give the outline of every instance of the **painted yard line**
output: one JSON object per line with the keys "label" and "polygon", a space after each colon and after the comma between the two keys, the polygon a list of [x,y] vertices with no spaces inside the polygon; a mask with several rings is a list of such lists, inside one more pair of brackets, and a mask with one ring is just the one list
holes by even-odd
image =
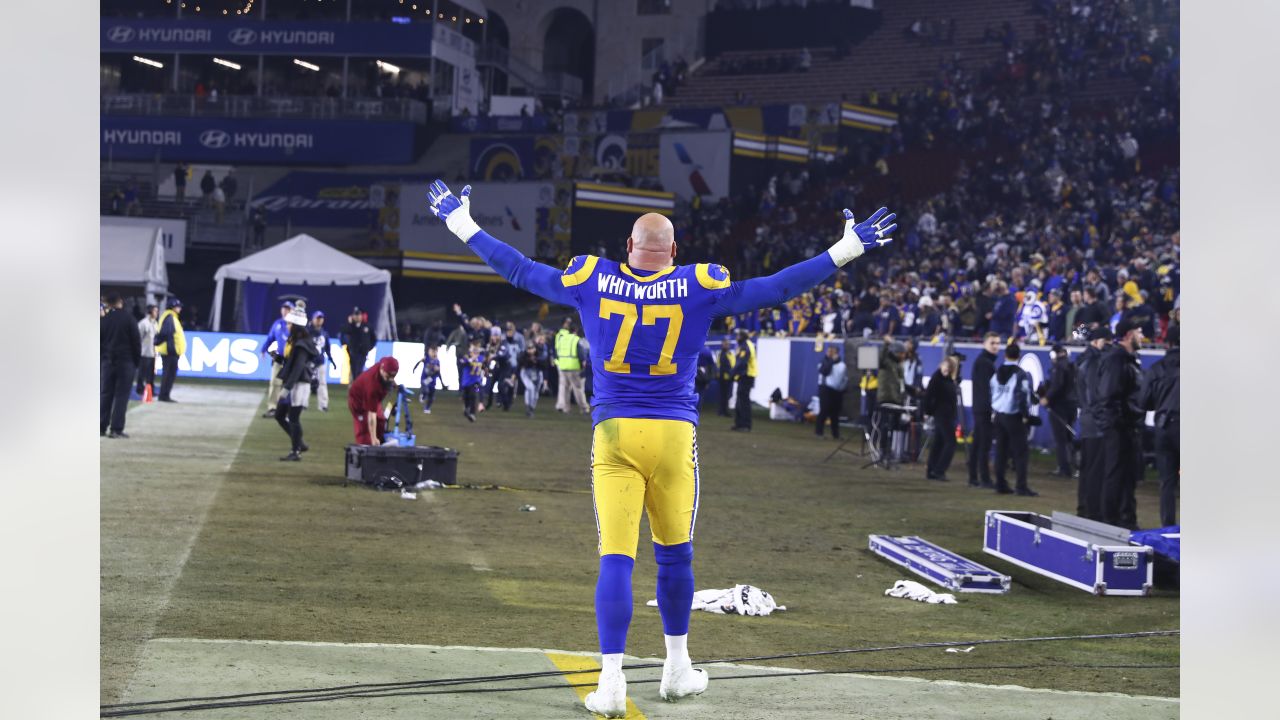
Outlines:
{"label": "painted yard line", "polygon": [[[584,671],[565,675],[564,679],[567,685],[577,685],[587,683],[598,684],[600,664],[593,659],[574,654],[564,654],[547,651],[546,655],[557,668],[562,671]],[[641,712],[629,695],[627,701],[627,710],[624,720],[647,720],[646,716]],[[580,702],[585,703],[587,695],[592,691],[591,687],[585,686],[572,687]]]}
{"label": "painted yard line", "polygon": [[[319,641],[194,638],[154,638],[148,642],[272,645],[289,645],[311,647],[394,648],[487,652],[504,652],[548,654],[593,658],[598,658],[598,652],[519,647],[512,648],[453,645],[446,646],[423,644],[389,643],[351,643]],[[1030,688],[1014,685],[993,685],[980,683],[875,674],[838,673],[843,676],[870,679],[880,679],[903,682],[944,684],[950,686],[1091,697],[1110,697],[1180,703],[1180,698],[1124,694],[1120,693],[1061,690],[1046,688]],[[707,667],[743,669],[784,674],[816,674],[821,671],[746,664],[714,663]],[[633,656],[625,656],[631,661],[646,663],[663,663],[663,658],[641,658]]]}
{"label": "painted yard line", "polygon": [[[486,558],[474,548],[470,542],[466,542],[466,536],[461,527],[450,518],[448,514],[444,512],[438,520],[448,536],[463,539],[460,555],[469,565],[474,572],[492,572],[492,568],[488,564]],[[423,497],[429,502],[437,502],[436,490],[424,490],[419,493],[419,497]]]}

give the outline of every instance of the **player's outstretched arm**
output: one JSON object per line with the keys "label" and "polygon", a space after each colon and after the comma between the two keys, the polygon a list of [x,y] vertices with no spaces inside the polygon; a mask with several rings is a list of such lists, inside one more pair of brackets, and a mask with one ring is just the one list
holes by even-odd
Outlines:
{"label": "player's outstretched arm", "polygon": [[891,242],[891,234],[896,227],[895,214],[882,207],[866,220],[858,223],[849,209],[844,210],[845,223],[843,236],[826,252],[786,268],[770,276],[733,283],[719,301],[723,314],[734,314],[780,305],[810,289],[831,275],[835,270],[860,256],[868,250]]}
{"label": "player's outstretched arm", "polygon": [[571,305],[576,301],[570,291],[561,280],[561,272],[549,266],[529,259],[513,248],[483,231],[471,217],[469,210],[471,186],[467,185],[461,191],[460,198],[453,195],[444,182],[438,179],[431,184],[429,191],[430,210],[458,237],[491,267],[513,285],[556,303]]}

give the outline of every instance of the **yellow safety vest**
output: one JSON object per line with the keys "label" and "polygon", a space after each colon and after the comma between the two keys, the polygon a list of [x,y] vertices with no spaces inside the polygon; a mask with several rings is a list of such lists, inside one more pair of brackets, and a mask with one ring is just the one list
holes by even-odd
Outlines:
{"label": "yellow safety vest", "polygon": [[[747,361],[747,377],[753,378],[757,377],[757,364],[755,346],[749,341],[745,341],[745,350],[748,356]],[[742,349],[740,349],[738,354],[742,354]]]}
{"label": "yellow safety vest", "polygon": [[[178,314],[172,309],[167,309],[160,317],[158,323],[158,327],[163,328],[166,316],[172,316],[174,329],[173,340],[176,355],[180,356],[185,353],[186,346],[184,332]],[[156,345],[156,354],[161,355],[170,354],[168,350],[168,342]]]}
{"label": "yellow safety vest", "polygon": [[576,371],[582,369],[577,353],[580,337],[563,329],[557,333],[555,340],[556,362],[558,368],[563,371]]}

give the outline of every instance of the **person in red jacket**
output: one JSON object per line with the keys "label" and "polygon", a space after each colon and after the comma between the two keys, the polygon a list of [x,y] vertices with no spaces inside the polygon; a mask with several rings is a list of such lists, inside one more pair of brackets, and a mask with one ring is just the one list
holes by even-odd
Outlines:
{"label": "person in red jacket", "polygon": [[386,429],[386,418],[382,410],[381,404],[388,391],[393,385],[399,369],[398,361],[393,357],[384,357],[372,367],[360,374],[350,386],[348,393],[348,405],[353,417],[353,422],[356,444],[380,446]]}

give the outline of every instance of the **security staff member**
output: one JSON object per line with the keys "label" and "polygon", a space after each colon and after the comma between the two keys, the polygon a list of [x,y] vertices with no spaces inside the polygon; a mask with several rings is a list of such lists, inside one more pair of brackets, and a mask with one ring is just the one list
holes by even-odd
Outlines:
{"label": "security staff member", "polygon": [[[1027,430],[1032,400],[1032,389],[1028,373],[1017,365],[1021,350],[1017,344],[1009,344],[1005,350],[1005,362],[990,379],[991,407],[994,415],[996,492],[1000,494],[1016,493],[1021,496],[1036,496],[1039,494],[1027,486],[1027,476],[1029,451]],[[1014,464],[1016,476],[1016,490],[1010,489],[1006,479],[1006,468],[1010,460]]]}
{"label": "security staff member", "polygon": [[1177,525],[1177,505],[1180,477],[1180,442],[1179,438],[1180,422],[1180,355],[1179,350],[1180,330],[1178,325],[1174,325],[1167,330],[1166,338],[1169,348],[1164,357],[1155,363],[1144,378],[1140,395],[1140,405],[1143,410],[1155,411],[1155,451],[1160,483],[1160,505],[1161,525],[1165,527]]}
{"label": "security staff member", "polygon": [[757,360],[756,349],[746,330],[740,330],[738,334],[734,373],[734,378],[737,384],[735,402],[735,420],[731,430],[736,431],[751,431],[753,422],[750,395],[757,376]]}
{"label": "security staff member", "polygon": [[1081,457],[1076,514],[1081,517],[1100,521],[1102,517],[1101,500],[1103,469],[1103,435],[1096,420],[1097,406],[1097,365],[1104,351],[1109,346],[1112,335],[1105,323],[1088,331],[1088,347],[1076,360],[1076,395],[1079,406],[1079,439],[1081,446]]}
{"label": "security staff member", "polygon": [[107,313],[100,318],[100,434],[112,438],[129,438],[124,432],[127,407],[134,375],[141,359],[141,340],[138,328],[128,313],[123,310],[123,302],[118,294],[112,293],[106,297]]}
{"label": "security staff member", "polygon": [[365,365],[369,352],[374,348],[375,340],[371,330],[364,321],[363,311],[358,307],[354,307],[348,318],[348,323],[341,332],[341,338],[349,359],[349,372],[352,382],[364,371]]}
{"label": "security staff member", "polygon": [[944,357],[925,389],[922,401],[923,412],[933,417],[933,430],[926,468],[926,479],[947,482],[946,472],[953,458],[956,445],[955,429],[957,424],[959,362],[953,357]]}
{"label": "security staff member", "polygon": [[989,460],[993,436],[990,382],[995,373],[995,364],[1000,344],[1000,334],[988,331],[983,337],[983,350],[974,361],[971,375],[973,428],[972,441],[968,456],[969,486],[993,488]]}
{"label": "security staff member", "polygon": [[586,399],[582,375],[582,363],[579,354],[581,339],[576,330],[576,325],[571,318],[566,318],[563,325],[554,338],[555,363],[558,369],[558,378],[559,382],[556,409],[561,412],[568,413],[570,396],[576,401],[582,414],[590,413],[590,409]]}
{"label": "security staff member", "polygon": [[1138,403],[1141,380],[1141,371],[1137,353],[1143,339],[1141,327],[1127,317],[1117,323],[1115,344],[1101,357],[1097,367],[1097,400],[1095,415],[1100,430],[1103,434],[1102,514],[1104,523],[1137,530],[1135,489],[1141,466],[1139,461],[1141,425],[1145,416]]}
{"label": "security staff member", "polygon": [[1075,367],[1070,361],[1066,349],[1060,344],[1055,344],[1052,350],[1053,362],[1052,371],[1048,380],[1042,388],[1043,392],[1040,403],[1049,410],[1050,425],[1054,439],[1058,466],[1057,475],[1070,478],[1074,475],[1073,458],[1072,424],[1077,412],[1076,381]]}
{"label": "security staff member", "polygon": [[290,333],[289,323],[285,320],[294,308],[294,302],[286,300],[280,305],[280,315],[271,326],[260,348],[260,355],[271,355],[272,361],[266,399],[266,410],[262,417],[273,417],[276,411],[277,402],[280,398],[281,372],[285,359],[285,349]]}
{"label": "security staff member", "polygon": [[170,397],[178,369],[179,360],[185,352],[186,346],[184,333],[179,317],[182,307],[181,301],[177,298],[171,298],[168,303],[169,307],[160,317],[160,329],[156,336],[155,342],[156,352],[161,358],[163,376],[158,400],[164,402],[177,402]]}
{"label": "security staff member", "polygon": [[719,395],[719,401],[718,416],[729,417],[729,403],[733,385],[734,367],[735,361],[731,343],[727,337],[721,341],[717,365],[717,379]]}

